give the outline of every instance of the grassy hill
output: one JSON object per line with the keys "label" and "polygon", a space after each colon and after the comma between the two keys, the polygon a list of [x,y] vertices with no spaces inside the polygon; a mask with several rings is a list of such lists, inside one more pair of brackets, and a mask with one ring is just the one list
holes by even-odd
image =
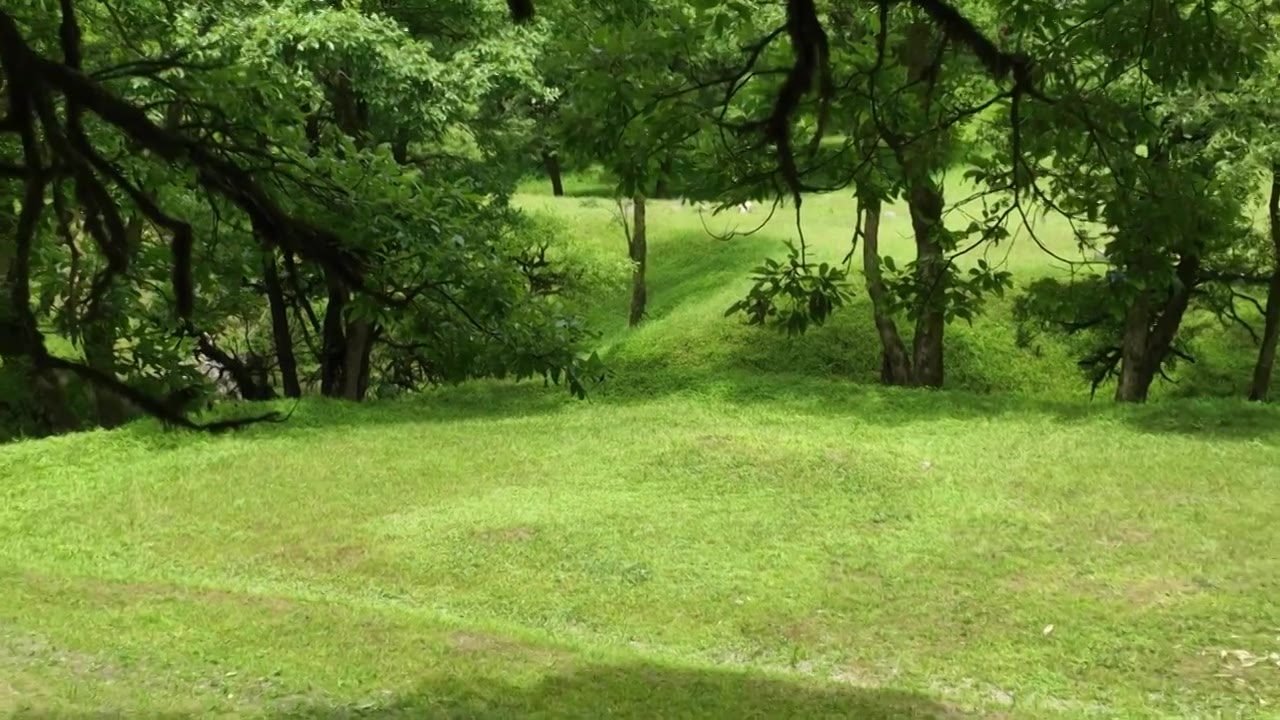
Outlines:
{"label": "grassy hill", "polygon": [[[745,325],[740,318],[724,318],[725,310],[748,291],[750,270],[767,257],[783,257],[783,240],[797,240],[794,208],[779,208],[771,219],[768,207],[756,207],[749,215],[731,211],[713,216],[676,201],[649,201],[649,318],[641,328],[627,332],[626,319],[629,291],[624,287],[598,301],[592,324],[604,332],[603,345],[619,378],[608,392],[642,395],[659,390],[695,391],[728,385],[754,385],[763,374],[859,383],[878,382],[881,353],[865,295],[858,286],[855,299],[826,325],[797,338]],[[1065,338],[1041,336],[1032,348],[1017,347],[1012,298],[993,299],[971,325],[959,321],[947,330],[947,388],[978,394],[1005,393],[1061,400],[1088,401],[1090,387],[1076,368],[1076,361],[1090,349]],[[1198,362],[1183,365],[1171,375],[1173,382],[1156,381],[1152,397],[1242,397],[1246,392],[1256,351],[1247,332],[1236,326],[1224,327],[1212,318],[1192,313],[1185,324]],[[625,240],[605,184],[575,177],[568,185],[569,198],[552,198],[538,193],[542,185],[528,184],[519,200],[529,211],[557,218],[567,233],[606,257],[625,257]],[[1037,246],[1036,239],[1059,257],[1077,261],[1085,259],[1065,223],[1051,217],[1037,226],[1034,239],[1023,229],[1012,240],[958,261],[963,269],[981,259],[1012,272],[1017,283],[1024,284],[1047,275],[1067,276],[1072,269]],[[849,197],[833,194],[805,199],[801,225],[812,258],[841,264],[849,252],[857,204]],[[904,206],[887,207],[881,230],[881,252],[905,261],[915,255],[908,211]],[[975,202],[956,211],[947,221],[961,227],[982,210]],[[972,192],[956,182],[950,193],[963,198]],[[860,250],[850,265],[859,284]],[[1109,399],[1113,386],[1100,390],[1101,397]]]}
{"label": "grassy hill", "polygon": [[[878,357],[865,306],[856,303],[828,326],[794,341],[722,316],[746,286],[745,273],[789,231],[782,217],[758,235],[725,242],[709,239],[695,211],[657,202],[651,214],[651,318],[636,332],[624,328],[625,293],[603,296],[594,311],[614,378],[584,403],[534,384],[480,383],[381,405],[304,402],[288,422],[219,438],[163,433],[150,424],[0,447],[0,714],[14,717],[549,718],[1266,717],[1280,701],[1280,509],[1280,411],[1227,399],[1174,399],[1191,375],[1147,408],[1090,403],[1066,345],[1045,344],[1037,355],[1014,347],[1008,305],[951,332],[949,393],[875,388]],[[624,248],[607,199],[526,196],[520,202],[556,216],[578,240],[606,255]],[[819,252],[839,260],[853,214],[850,201],[830,196],[806,204],[805,234]],[[1214,330],[1194,382],[1211,393],[1231,393],[1234,334]],[[1024,275],[1056,271],[1031,243],[1020,242],[992,257]],[[709,220],[718,229],[760,220],[760,210]],[[905,230],[902,210],[885,233]]]}

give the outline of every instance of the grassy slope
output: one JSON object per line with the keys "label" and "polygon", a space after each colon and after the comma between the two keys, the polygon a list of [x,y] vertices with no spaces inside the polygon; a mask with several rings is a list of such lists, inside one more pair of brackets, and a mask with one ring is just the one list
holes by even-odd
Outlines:
{"label": "grassy slope", "polygon": [[[290,423],[215,439],[163,434],[147,425],[0,448],[0,714],[57,718],[107,709],[132,717],[168,713],[292,717],[919,717],[1240,716],[1280,701],[1280,666],[1251,658],[1280,650],[1280,543],[1274,531],[1280,466],[1280,412],[1229,401],[1169,402],[1132,410],[1085,402],[1064,347],[1046,347],[1039,358],[1020,353],[1001,314],[955,331],[951,378],[970,392],[913,393],[848,383],[874,375],[875,348],[856,307],[831,326],[793,343],[719,317],[744,284],[742,275],[783,233],[718,244],[706,238],[693,212],[653,211],[653,313],[647,328],[624,332],[622,294],[599,307],[616,378],[592,403],[573,403],[538,388],[480,384],[400,403],[356,408],[317,402],[304,404]],[[549,204],[580,233],[621,251],[605,202],[527,198],[529,205]],[[829,197],[813,203],[807,234],[821,252],[838,253],[847,206]],[[1018,244],[1009,256],[1016,269],[1044,268],[1039,256]]]}
{"label": "grassy slope", "polygon": [[[744,326],[738,319],[724,320],[722,311],[747,292],[749,271],[766,256],[782,257],[782,240],[796,238],[793,210],[782,208],[759,234],[719,240],[709,235],[754,230],[768,217],[767,208],[705,216],[675,201],[650,201],[649,323],[635,332],[625,332],[627,291],[602,299],[593,325],[603,329],[612,365],[625,379],[618,391],[633,394],[728,381],[752,385],[761,373],[787,372],[806,377],[876,383],[880,369],[879,348],[865,295],[861,292],[825,326],[797,339]],[[948,328],[947,386],[983,394],[1012,392],[1044,398],[1088,400],[1088,387],[1074,365],[1087,349],[1060,338],[1042,336],[1032,350],[1016,347],[1011,299],[993,300],[971,326],[961,322]],[[1192,315],[1184,325],[1197,335],[1193,345],[1198,362],[1180,367],[1169,384],[1158,380],[1151,393],[1157,398],[1187,395],[1239,397],[1245,394],[1255,351],[1247,332],[1237,327],[1223,328],[1210,318]],[[521,200],[530,210],[560,217],[570,232],[598,239],[604,252],[624,253],[624,243],[612,201],[590,195],[605,191],[601,185],[572,177],[566,189],[584,196],[555,199],[535,194],[542,186],[530,184]],[[846,255],[856,208],[851,198],[830,195],[806,199],[802,224],[812,257],[839,264]],[[1070,268],[1043,252],[1024,229],[1012,241],[960,260],[963,268],[980,258],[1013,272],[1016,282],[1026,282],[1048,274],[1066,275]],[[882,252],[904,260],[915,254],[908,212],[901,206],[890,208],[882,224]],[[1066,224],[1051,219],[1043,222],[1034,235],[1060,257],[1081,260]],[[982,209],[970,204],[949,221],[961,227]],[[859,253],[851,268],[856,272],[861,265]],[[1113,386],[1099,391],[1108,398]],[[952,195],[968,194],[953,187]]]}

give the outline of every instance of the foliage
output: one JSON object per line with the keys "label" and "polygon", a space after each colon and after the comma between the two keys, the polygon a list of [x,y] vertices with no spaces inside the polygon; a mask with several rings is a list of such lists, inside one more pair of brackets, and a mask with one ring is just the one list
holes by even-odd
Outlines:
{"label": "foliage", "polygon": [[[57,4],[20,0],[3,10],[5,115],[0,125],[0,229],[19,240],[0,255],[8,300],[1,318],[5,366],[56,389],[55,374],[70,373],[89,386],[90,421],[113,426],[138,410],[191,426],[181,409],[213,389],[200,361],[226,364],[243,398],[314,392],[356,400],[486,377],[546,378],[581,396],[604,372],[585,318],[622,271],[620,261],[587,258],[546,225],[515,210],[510,196],[536,157],[569,166],[596,164],[617,181],[614,195],[680,197],[724,210],[749,199],[794,208],[798,223],[784,259],[757,264],[751,288],[729,311],[798,336],[853,302],[854,254],[863,242],[865,285],[884,357],[910,355],[901,384],[942,385],[944,327],[996,308],[1016,278],[988,256],[1025,232],[1044,250],[1035,215],[1070,221],[1082,253],[1104,256],[1120,280],[1097,298],[1063,304],[1083,313],[1095,299],[1108,304],[1092,356],[1120,378],[1119,399],[1145,400],[1149,384],[1188,346],[1186,319],[1207,312],[1250,331],[1275,250],[1254,221],[1259,176],[1276,162],[1274,22],[1253,3],[1166,1],[1126,5],[1097,0],[1043,7],[1018,0],[877,2],[863,7],[794,0],[778,5],[744,0],[596,4],[551,0],[539,4],[401,0],[172,3],[63,0]],[[801,213],[822,192],[849,189],[859,201],[853,241],[843,262],[811,252]],[[878,208],[902,202],[908,205],[916,246],[886,251],[863,227]],[[633,269],[632,321],[645,315],[646,233],[639,227],[628,245]],[[961,168],[979,193],[960,201],[946,175]],[[951,217],[976,200],[982,211],[957,224]],[[47,350],[55,339],[74,344],[66,358]],[[909,344],[898,335],[902,321],[915,325]]]}
{"label": "foliage", "polygon": [[[581,396],[600,367],[583,346],[590,336],[580,320],[533,289],[518,260],[528,250],[527,224],[507,201],[520,172],[507,159],[523,127],[504,119],[500,100],[516,88],[530,97],[549,97],[533,63],[545,33],[524,26],[438,40],[362,7],[296,2],[275,6],[229,2],[118,16],[111,5],[87,2],[60,7],[61,27],[26,20],[39,12],[21,5],[5,17],[12,132],[4,138],[5,168],[53,205],[14,262],[31,269],[11,279],[15,332],[35,339],[6,347],[6,358],[30,357],[37,375],[61,365],[177,424],[191,424],[152,395],[198,381],[189,358],[194,349],[245,369],[255,358],[272,357],[286,383],[300,372],[310,387],[358,400],[371,382],[411,387],[483,376],[548,377]],[[78,164],[74,183],[42,178],[32,165],[26,124],[42,126],[52,154]],[[40,333],[54,333],[85,349],[84,363],[50,358]],[[62,117],[35,110],[59,92],[69,100]],[[44,63],[28,85],[13,80],[24,63]],[[56,48],[67,57],[65,67],[36,57]],[[84,65],[88,78],[57,75]],[[23,314],[29,288],[35,292],[29,318]],[[298,364],[295,349],[310,353]]]}
{"label": "foliage", "polygon": [[726,317],[741,312],[747,314],[749,324],[761,325],[771,320],[789,335],[802,334],[811,324],[821,326],[833,312],[851,299],[845,272],[824,262],[814,268],[807,264],[794,244],[787,242],[789,254],[785,264],[768,258],[753,271],[754,286],[745,299],[737,302],[726,311]]}

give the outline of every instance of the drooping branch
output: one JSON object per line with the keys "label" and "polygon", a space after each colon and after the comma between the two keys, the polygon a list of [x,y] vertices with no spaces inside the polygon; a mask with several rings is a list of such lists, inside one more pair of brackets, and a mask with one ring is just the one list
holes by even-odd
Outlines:
{"label": "drooping branch", "polygon": [[[14,252],[8,275],[11,311],[0,329],[0,352],[7,356],[29,358],[35,372],[65,371],[133,403],[136,407],[172,426],[211,430],[228,429],[279,417],[275,413],[208,424],[192,422],[178,404],[149,396],[108,373],[78,362],[52,356],[46,348],[31,307],[31,258],[49,183],[56,178],[51,167],[71,178],[82,225],[108,262],[89,295],[94,303],[127,266],[132,249],[119,208],[103,178],[125,192],[143,214],[173,235],[174,285],[180,319],[189,320],[193,304],[190,275],[192,236],[190,226],[169,215],[96,150],[84,129],[83,114],[92,113],[120,131],[128,140],[170,162],[184,162],[195,167],[200,184],[236,204],[256,226],[276,229],[276,234],[263,236],[294,247],[301,254],[349,276],[355,286],[361,281],[356,260],[341,250],[336,238],[282,212],[247,173],[195,141],[151,122],[144,113],[82,74],[81,39],[72,0],[61,0],[59,37],[64,59],[60,64],[33,52],[12,17],[0,10],[0,64],[9,107],[0,131],[18,135],[23,151],[22,165],[12,174],[24,180],[23,198],[16,225]],[[67,211],[57,197],[58,222],[66,231]],[[59,121],[57,107],[64,107],[64,120]]]}
{"label": "drooping branch", "polygon": [[0,43],[8,48],[17,66],[27,71],[31,87],[56,90],[72,103],[94,114],[118,130],[137,145],[164,160],[195,167],[199,184],[228,200],[246,214],[260,237],[295,252],[332,270],[357,289],[365,289],[358,262],[334,233],[288,214],[278,206],[248,172],[213,152],[201,142],[153,123],[144,112],[71,67],[42,58],[30,48],[11,17],[0,10]]}
{"label": "drooping branch", "polygon": [[507,0],[508,7],[513,19],[517,23],[524,23],[533,19],[535,13],[535,9],[532,0]]}
{"label": "drooping branch", "polygon": [[[1034,85],[1032,75],[1033,65],[1030,57],[1023,54],[1003,51],[958,10],[944,0],[910,0],[911,4],[919,8],[934,21],[948,38],[968,48],[994,78],[1000,80],[1012,74],[1015,85],[1015,94],[1025,94],[1050,102]],[[880,0],[881,4],[888,4],[889,0]]]}

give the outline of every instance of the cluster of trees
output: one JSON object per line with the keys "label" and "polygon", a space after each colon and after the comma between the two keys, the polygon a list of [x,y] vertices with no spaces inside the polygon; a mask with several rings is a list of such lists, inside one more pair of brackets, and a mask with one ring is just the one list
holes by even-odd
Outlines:
{"label": "cluster of trees", "polygon": [[[606,164],[636,213],[630,248],[636,266],[631,317],[638,323],[644,307],[643,196],[671,193],[728,207],[747,198],[789,203],[799,213],[805,193],[843,191],[856,196],[860,212],[848,258],[862,254],[862,282],[882,348],[882,380],[889,385],[943,386],[946,326],[955,319],[972,320],[988,297],[1012,288],[1012,275],[981,260],[971,267],[961,259],[1024,232],[1037,244],[1034,217],[1052,214],[1069,222],[1089,263],[1060,258],[1078,269],[1071,280],[1040,279],[1016,300],[1022,331],[1083,333],[1095,347],[1079,364],[1094,388],[1114,379],[1118,401],[1141,402],[1169,365],[1187,357],[1179,333],[1189,313],[1207,312],[1247,328],[1259,345],[1249,396],[1258,401],[1269,395],[1280,328],[1280,156],[1277,152],[1278,21],[1265,3],[1188,0],[991,0],[831,1],[652,3],[576,6],[558,67],[570,69],[553,117],[550,146]],[[799,225],[785,261],[765,260],[749,293],[729,311],[794,334],[825,321],[855,291],[848,270],[810,258]],[[916,254],[905,259],[882,256],[879,241],[881,207],[902,200],[910,209]],[[958,168],[982,190],[977,197],[947,198],[943,175]],[[983,215],[959,230],[943,222],[951,210],[981,199]],[[1266,205],[1269,220],[1257,222],[1258,207]]]}
{"label": "cluster of trees", "polygon": [[[546,377],[581,395],[602,370],[579,313],[593,271],[556,242],[556,229],[517,212],[508,201],[517,180],[539,164],[559,194],[564,167],[596,163],[611,171],[629,213],[625,245],[632,264],[631,323],[646,315],[646,198],[675,196],[728,208],[750,199],[801,208],[805,193],[843,190],[858,198],[854,244],[882,349],[884,383],[943,386],[946,327],[1012,286],[1010,274],[981,262],[962,269],[965,254],[1005,241],[1035,213],[1061,214],[1105,263],[1069,282],[1040,280],[1018,302],[1026,325],[1091,333],[1099,348],[1081,363],[1096,386],[1114,376],[1119,400],[1140,401],[1179,349],[1179,327],[1198,308],[1242,324],[1241,304],[1255,306],[1263,321],[1252,398],[1267,396],[1280,330],[1280,149],[1275,141],[1278,23],[1261,0],[786,0],[509,1],[467,0],[221,0],[193,5],[163,0],[11,0],[0,13],[0,358],[10,413],[21,408],[31,431],[56,431],[88,422],[111,426],[140,410],[182,426],[206,382],[196,357],[227,372],[238,394],[250,400],[312,392],[351,400],[475,377]],[[855,291],[848,267],[815,262],[800,233],[783,262],[765,261],[735,312],[796,334],[825,321]],[[879,252],[880,207],[901,199],[910,207],[916,254],[894,259]],[[981,188],[985,215],[962,230],[947,226],[948,210],[966,199],[948,197],[942,176],[958,166]],[[1269,234],[1254,212],[1269,197]]]}
{"label": "cluster of trees", "polygon": [[507,8],[483,2],[223,2],[201,3],[18,0],[0,11],[0,82],[5,96],[0,109],[0,266],[7,301],[0,319],[0,359],[10,380],[5,400],[33,431],[63,429],[86,421],[111,426],[140,411],[189,427],[189,409],[208,384],[201,367],[224,371],[238,395],[252,400],[314,392],[348,399],[482,376],[546,376],[582,394],[599,361],[583,351],[587,333],[578,315],[579,269],[572,258],[547,256],[555,231],[519,214],[508,203],[539,101],[552,96],[539,70],[546,30],[512,24]]}

